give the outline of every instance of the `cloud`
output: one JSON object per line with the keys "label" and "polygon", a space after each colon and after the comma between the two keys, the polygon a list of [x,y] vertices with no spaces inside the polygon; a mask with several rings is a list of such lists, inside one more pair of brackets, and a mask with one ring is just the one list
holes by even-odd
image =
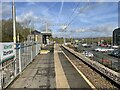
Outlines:
{"label": "cloud", "polygon": [[17,16],[16,20],[22,24],[23,25],[27,27],[30,25],[38,23],[40,23],[41,19],[41,17],[35,16],[32,11],[28,11],[30,12],[23,13],[19,16]]}
{"label": "cloud", "polygon": [[[107,36],[111,35],[113,30],[116,25],[115,20],[117,23],[116,18],[117,13],[115,10],[115,5],[108,4],[108,5],[101,2],[99,3],[91,3],[88,7],[87,5],[86,7],[87,3],[79,3],[81,4],[79,8],[77,13],[74,14],[76,14],[79,12],[81,12],[78,17],[73,21],[75,22],[71,24],[70,28],[73,28],[70,31],[68,27],[68,31],[65,33],[69,34],[70,33],[69,37],[70,36],[79,37],[91,37],[92,35],[97,36]],[[38,30],[41,26],[45,27],[44,26],[40,24],[42,24],[46,22],[48,22],[53,25],[57,23],[59,11],[60,7],[59,7],[61,3],[56,3],[58,4],[52,3],[42,3],[36,2],[38,3],[32,2],[28,2],[26,3],[16,3],[17,9],[17,21],[18,21],[26,25],[27,26],[31,24],[34,24],[37,29],[38,27]],[[69,14],[71,14],[72,10],[71,8],[74,8],[74,2],[73,4],[72,2],[70,7],[69,3],[64,3],[64,7],[61,14],[59,19],[59,23],[64,24],[67,20],[68,19],[69,21],[72,19],[68,18]],[[58,29],[64,28],[64,26],[53,26],[48,27],[53,29],[56,36],[64,36],[65,32],[58,33],[59,31]],[[9,13],[8,13],[11,6],[11,4],[9,8],[6,8],[9,10],[5,10],[9,17]],[[52,7],[55,6],[54,8]],[[53,9],[48,9],[51,8]],[[8,5],[9,7],[9,4]],[[85,28],[86,27],[88,28]],[[61,35],[58,35],[59,34]]]}
{"label": "cloud", "polygon": [[62,0],[61,5],[58,16],[58,21],[56,22],[59,22],[59,19],[62,13],[63,8],[64,4],[64,0]]}
{"label": "cloud", "polygon": [[[41,11],[42,16],[41,14],[40,16],[36,15],[33,10],[29,10],[31,11],[28,11],[24,13],[24,12],[18,16],[16,18],[17,21],[21,23],[24,27],[34,26],[36,30],[37,28],[38,30],[42,28],[40,27],[46,27],[44,26],[46,22],[49,24],[51,24],[51,20],[47,19],[47,17],[46,17],[42,17],[43,14],[43,16],[44,16],[49,12],[43,11]],[[48,15],[50,19],[52,17]]]}
{"label": "cloud", "polygon": [[70,32],[70,35],[76,37],[82,38],[85,37],[83,38],[97,37],[107,37],[112,36],[113,31],[116,27],[110,24],[105,24],[107,25],[101,25],[93,27],[88,27],[90,28],[86,27],[88,28],[81,28],[77,29],[73,30],[75,29],[69,30],[66,32]]}
{"label": "cloud", "polygon": [[11,3],[2,3],[2,8],[0,12],[0,15],[2,15],[2,18],[6,18],[11,17],[12,19],[11,15],[12,17],[12,5],[9,4]]}
{"label": "cloud", "polygon": [[72,29],[70,32],[82,33],[80,32],[86,32],[88,30],[84,29],[80,28],[81,29],[77,29],[73,31]]}

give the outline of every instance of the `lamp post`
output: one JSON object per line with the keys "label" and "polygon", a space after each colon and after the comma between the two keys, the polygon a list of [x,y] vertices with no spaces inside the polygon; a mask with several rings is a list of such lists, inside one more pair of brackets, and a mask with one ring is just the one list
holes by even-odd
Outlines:
{"label": "lamp post", "polygon": [[15,16],[15,11],[14,0],[13,1],[12,11],[13,21],[13,40],[15,45],[16,43],[16,28],[15,19],[16,21]]}

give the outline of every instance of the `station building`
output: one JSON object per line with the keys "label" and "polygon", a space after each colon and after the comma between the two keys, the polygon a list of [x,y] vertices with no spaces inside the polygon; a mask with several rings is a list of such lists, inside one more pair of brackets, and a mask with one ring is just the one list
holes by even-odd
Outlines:
{"label": "station building", "polygon": [[27,41],[33,41],[43,44],[49,44],[49,39],[52,35],[51,32],[40,32],[36,30],[34,30],[34,32],[33,30],[29,36],[28,34]]}

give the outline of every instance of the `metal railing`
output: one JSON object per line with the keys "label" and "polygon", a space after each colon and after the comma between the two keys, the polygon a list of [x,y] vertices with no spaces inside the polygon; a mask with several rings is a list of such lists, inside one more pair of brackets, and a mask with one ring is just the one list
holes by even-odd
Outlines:
{"label": "metal railing", "polygon": [[1,63],[0,64],[0,89],[4,89],[5,88],[19,75],[26,67],[26,66],[30,64],[38,53],[39,53],[41,44],[37,43],[29,44],[26,42],[22,43],[20,43],[17,45],[19,46],[14,49],[16,53],[16,54],[14,58]]}

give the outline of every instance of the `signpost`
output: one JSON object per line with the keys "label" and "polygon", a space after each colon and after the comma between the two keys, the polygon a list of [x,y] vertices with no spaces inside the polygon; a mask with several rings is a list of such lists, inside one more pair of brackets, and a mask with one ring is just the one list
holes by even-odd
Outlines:
{"label": "signpost", "polygon": [[2,66],[3,68],[2,63],[3,63],[14,58],[15,56],[15,54],[14,43],[0,43],[0,89],[2,89],[3,75]]}
{"label": "signpost", "polygon": [[15,52],[14,47],[14,43],[0,43],[0,59],[1,59],[0,63],[4,62],[13,58],[14,58],[15,54],[14,50]]}

